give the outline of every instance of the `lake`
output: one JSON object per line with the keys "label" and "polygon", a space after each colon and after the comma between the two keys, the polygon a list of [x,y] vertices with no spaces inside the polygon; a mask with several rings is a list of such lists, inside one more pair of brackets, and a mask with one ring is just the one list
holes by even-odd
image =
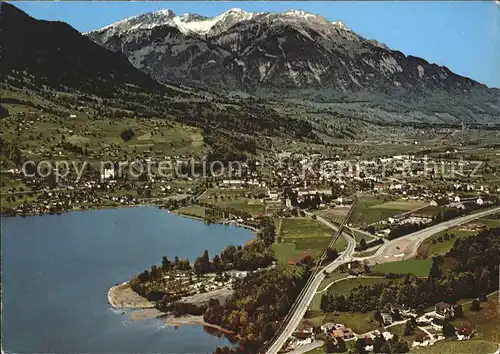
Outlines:
{"label": "lake", "polygon": [[127,208],[67,213],[59,215],[1,218],[2,304],[2,328],[3,350],[7,352],[52,353],[68,352],[103,353],[211,353],[219,346],[231,345],[227,338],[209,335],[200,326],[165,327],[161,320],[129,321],[127,312],[124,316],[121,309],[112,309],[107,300],[107,291],[113,285],[126,281],[136,274],[150,267],[153,263],[160,264],[162,256],[166,255],[171,260],[176,256],[194,261],[207,248],[211,257],[228,245],[244,244],[255,236],[251,231],[233,226],[207,225],[200,221],[170,214],[165,210],[149,207]]}

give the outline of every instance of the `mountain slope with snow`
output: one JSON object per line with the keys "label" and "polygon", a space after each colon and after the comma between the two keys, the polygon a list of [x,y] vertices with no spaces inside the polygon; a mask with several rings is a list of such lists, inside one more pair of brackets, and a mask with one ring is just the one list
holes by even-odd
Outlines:
{"label": "mountain slope with snow", "polygon": [[390,49],[376,41],[363,38],[346,27],[341,21],[332,22],[319,15],[293,9],[283,13],[252,13],[237,9],[232,9],[211,18],[193,14],[175,15],[171,10],[163,10],[134,17],[86,34],[94,41],[111,50],[125,54],[132,64],[161,82],[195,86],[226,93],[243,92],[262,97],[298,99],[332,105],[336,109],[362,111],[368,117],[377,111],[387,112],[381,116],[393,118],[391,111],[410,120],[424,120],[442,122],[477,122],[498,121],[500,116],[500,90],[490,89],[472,80],[455,74],[446,68]]}

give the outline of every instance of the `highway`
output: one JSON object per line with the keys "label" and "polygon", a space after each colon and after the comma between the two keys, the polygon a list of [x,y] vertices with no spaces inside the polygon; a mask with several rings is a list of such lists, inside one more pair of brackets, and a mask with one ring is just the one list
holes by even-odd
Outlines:
{"label": "highway", "polygon": [[[395,261],[410,258],[416,255],[418,247],[424,240],[433,235],[446,230],[495,213],[500,212],[500,207],[494,207],[494,208],[467,215],[440,223],[390,241],[382,245],[372,256],[361,258],[356,258],[356,260],[366,260],[371,264]],[[394,256],[397,255],[404,255],[405,256]]]}
{"label": "highway", "polygon": [[[354,239],[345,233],[341,235],[347,239],[348,245],[338,258],[324,268],[323,271],[318,272],[311,281],[307,283],[305,288],[292,308],[293,314],[288,313],[289,319],[281,330],[279,334],[267,348],[264,352],[267,354],[275,354],[282,348],[286,341],[293,333],[302,319],[306,312],[319,286],[325,277],[325,273],[329,273],[333,271],[343,264],[354,260],[353,256],[356,244]],[[362,258],[356,258],[359,260],[378,260],[378,262],[387,262],[391,260],[384,257],[387,255],[402,252],[398,245],[402,244],[403,241],[410,245],[410,255],[415,254],[419,244],[427,238],[437,233],[448,229],[495,213],[500,212],[500,206],[490,209],[447,221],[385,243],[381,247],[373,256]],[[339,230],[336,226],[321,217],[317,216],[317,220],[327,226],[335,230]]]}
{"label": "highway", "polygon": [[[297,327],[305,314],[315,294],[317,289],[325,277],[325,270],[328,274],[333,271],[341,265],[352,260],[352,256],[355,250],[356,244],[355,240],[346,233],[342,233],[342,236],[346,238],[348,244],[346,248],[335,261],[329,264],[321,271],[316,274],[303,294],[297,299],[298,303],[295,310],[290,319],[279,335],[267,350],[266,353],[273,354],[278,352]],[[320,222],[336,231],[338,230],[338,227],[319,216],[316,218]]]}

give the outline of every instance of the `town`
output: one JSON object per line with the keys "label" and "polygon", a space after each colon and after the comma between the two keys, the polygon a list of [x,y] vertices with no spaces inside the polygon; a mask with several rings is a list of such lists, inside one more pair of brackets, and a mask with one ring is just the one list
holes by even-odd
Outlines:
{"label": "town", "polygon": [[[404,1],[362,5],[351,2],[290,4],[234,3],[215,2],[206,7],[179,2],[168,4],[141,2],[41,4],[1,2],[0,111],[0,207],[2,242],[2,347],[7,352],[86,352],[263,354],[384,353],[499,353],[500,209],[500,93],[497,67],[487,51],[496,38],[484,15],[496,10],[496,3],[451,2],[445,5]],[[456,30],[443,31],[443,19],[455,18]]]}

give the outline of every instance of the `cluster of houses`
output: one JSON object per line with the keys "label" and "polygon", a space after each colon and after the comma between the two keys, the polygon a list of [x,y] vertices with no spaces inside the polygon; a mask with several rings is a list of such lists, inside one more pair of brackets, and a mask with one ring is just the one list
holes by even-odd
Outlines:
{"label": "cluster of houses", "polygon": [[344,160],[339,156],[331,157],[318,154],[302,154],[280,153],[277,157],[279,163],[276,163],[272,171],[272,185],[302,186],[305,182],[309,185],[328,185],[335,182],[341,189],[347,189],[347,185],[355,185],[356,189],[377,192],[384,192],[412,196],[420,196],[428,200],[432,200],[432,186],[422,186],[423,176],[433,179],[432,174],[426,173],[433,167],[452,166],[452,170],[459,172],[449,176],[451,190],[457,192],[479,192],[485,194],[500,192],[500,187],[486,184],[464,183],[459,181],[463,175],[456,166],[467,171],[474,166],[474,162],[449,160],[440,160],[412,155],[398,155],[370,160]]}
{"label": "cluster of houses", "polygon": [[[285,189],[292,192],[299,203],[312,196],[320,199],[320,207],[349,207],[353,201],[346,197],[357,191],[372,193],[384,193],[408,200],[425,200],[436,206],[442,205],[441,200],[447,200],[446,207],[465,208],[466,203],[474,203],[481,206],[488,203],[487,196],[491,193],[500,192],[500,188],[494,185],[454,182],[450,182],[444,190],[442,186],[425,185],[411,174],[404,175],[400,168],[395,168],[391,163],[398,165],[409,161],[416,164],[427,162],[418,157],[410,155],[400,155],[372,160],[353,161],[343,160],[340,156],[326,157],[319,154],[301,154],[281,153],[270,158],[271,168],[269,174],[260,169],[262,164],[257,161],[251,169],[248,163],[243,162],[239,164],[240,170],[235,174],[228,170],[226,175],[214,179],[219,188],[256,188],[268,190],[264,198],[270,206],[269,211],[292,208],[292,200],[285,197]],[[132,182],[117,177],[117,168],[109,167],[99,172],[86,173],[81,182],[62,181],[75,189],[92,189],[108,191],[111,196],[114,191],[135,190],[144,190],[150,195],[163,196],[175,193],[190,193],[189,190],[175,188],[159,177],[150,176],[144,181],[157,187],[148,190],[149,184],[143,184],[139,187]],[[135,157],[145,163],[165,162],[165,158],[173,164],[180,164],[190,161],[191,156],[157,156],[152,152],[142,152]],[[385,220],[385,224],[392,225],[410,223],[429,223],[430,217],[413,213],[402,215]],[[385,170],[385,175],[370,175],[353,171],[353,165],[364,167],[393,166]],[[130,202],[123,198],[112,198],[113,202],[126,204]],[[100,154],[107,154],[113,149],[106,146]],[[31,190],[41,190],[36,186],[32,186]],[[194,177],[184,177],[193,181]]]}
{"label": "cluster of houses", "polygon": [[[385,340],[390,340],[395,335],[388,330],[392,325],[401,325],[410,319],[414,319],[417,325],[422,331],[418,333],[414,336],[413,347],[422,347],[429,346],[440,340],[446,338],[441,334],[432,334],[442,332],[444,320],[452,320],[455,316],[455,310],[454,306],[441,301],[435,305],[434,310],[420,316],[414,311],[404,306],[394,305],[388,305],[389,311],[381,312],[382,324],[386,328],[383,330],[377,330],[364,334],[355,334],[352,329],[342,324],[329,322],[324,324],[320,327],[321,332],[314,331],[312,326],[301,324],[293,334],[293,338],[287,347],[291,348],[308,344],[313,342],[319,333],[329,335],[334,341],[343,340],[345,341],[363,339],[366,352],[373,351],[373,342],[376,337],[383,336]],[[469,326],[464,326],[456,329],[456,337],[459,341],[471,339],[475,331]]]}
{"label": "cluster of houses", "polygon": [[222,275],[214,273],[208,273],[198,277],[192,272],[180,272],[165,276],[164,279],[172,282],[175,284],[177,282],[183,284],[179,292],[182,293],[182,299],[179,301],[188,303],[192,302],[196,303],[207,302],[212,298],[223,302],[228,297],[232,295],[235,284],[238,279],[244,278],[252,273],[259,272],[274,268],[275,263],[267,268],[258,269],[254,271],[226,270]]}
{"label": "cluster of houses", "polygon": [[163,277],[163,282],[166,291],[178,294],[182,296],[180,302],[191,303],[207,302],[211,298],[218,299],[222,299],[230,295],[233,290],[235,281],[239,278],[247,277],[247,272],[230,271],[232,272],[225,272],[222,276],[211,273],[198,277],[193,272],[180,272],[172,273]]}
{"label": "cluster of houses", "polygon": [[364,348],[366,352],[370,352],[374,350],[374,346],[373,344],[376,337],[381,336],[387,341],[391,340],[394,336],[395,335],[387,331],[382,331],[376,330],[363,337],[364,344]]}
{"label": "cluster of houses", "polygon": [[143,182],[139,185],[131,180],[115,178],[115,171],[111,169],[105,169],[100,173],[96,171],[89,171],[78,178],[60,176],[57,184],[51,185],[46,179],[29,176],[25,176],[19,168],[1,172],[8,174],[10,180],[18,181],[26,185],[26,189],[19,193],[10,187],[5,195],[25,199],[22,204],[12,208],[8,213],[27,215],[64,212],[66,211],[86,209],[95,206],[111,204],[120,205],[135,205],[140,203],[140,197],[150,197],[154,195],[158,197],[165,197],[174,195],[183,196],[193,194],[193,190],[189,188],[173,187],[168,180],[159,180],[152,182]]}

